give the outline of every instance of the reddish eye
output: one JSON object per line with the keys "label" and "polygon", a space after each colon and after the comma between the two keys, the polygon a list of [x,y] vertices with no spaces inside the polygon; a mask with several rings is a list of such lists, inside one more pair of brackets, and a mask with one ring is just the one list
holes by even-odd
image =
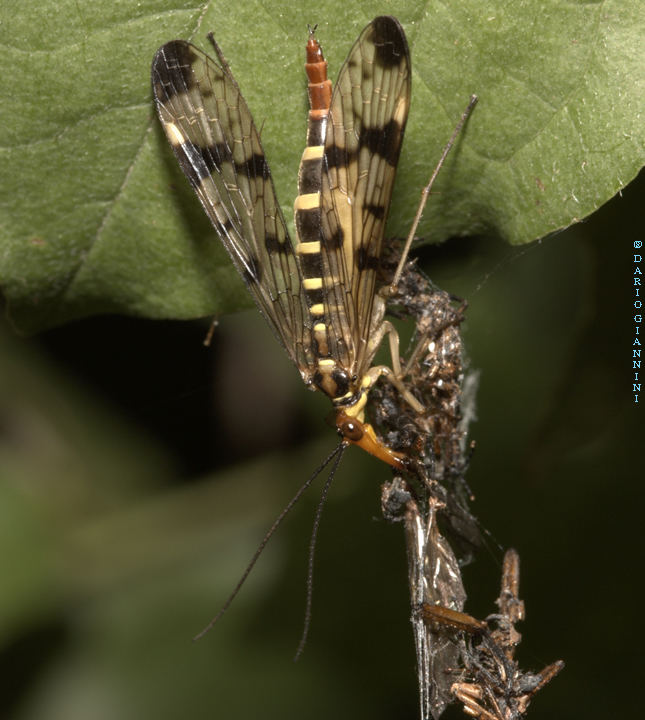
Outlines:
{"label": "reddish eye", "polygon": [[353,420],[345,420],[338,428],[345,439],[355,442],[360,441],[363,436],[363,430],[361,424]]}

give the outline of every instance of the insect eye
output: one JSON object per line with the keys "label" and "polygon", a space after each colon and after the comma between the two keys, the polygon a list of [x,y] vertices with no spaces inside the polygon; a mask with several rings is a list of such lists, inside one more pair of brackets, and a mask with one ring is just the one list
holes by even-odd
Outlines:
{"label": "insect eye", "polygon": [[338,426],[339,431],[345,439],[356,442],[362,439],[364,433],[360,423],[351,419],[347,419]]}

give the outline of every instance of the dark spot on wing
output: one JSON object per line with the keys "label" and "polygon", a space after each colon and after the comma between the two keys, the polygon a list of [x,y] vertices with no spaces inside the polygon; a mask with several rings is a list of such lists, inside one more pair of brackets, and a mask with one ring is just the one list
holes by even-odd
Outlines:
{"label": "dark spot on wing", "polygon": [[225,162],[231,163],[231,155],[228,146],[223,143],[215,144],[208,147],[201,147],[189,141],[186,141],[176,148],[177,157],[184,172],[193,186],[198,187],[202,180],[210,176],[213,170],[219,168]]}
{"label": "dark spot on wing", "polygon": [[243,162],[234,164],[236,174],[244,175],[253,180],[259,177],[266,179],[270,178],[270,172],[264,155],[259,153],[254,153],[252,156]]}
{"label": "dark spot on wing", "polygon": [[198,84],[191,65],[199,58],[193,47],[185,41],[177,40],[166,44],[158,50],[153,60],[152,71],[155,93],[158,98],[162,99],[162,95],[158,91],[157,86],[160,82],[164,90],[163,95],[169,98],[178,93],[190,90]]}
{"label": "dark spot on wing", "polygon": [[397,121],[391,120],[382,128],[373,128],[365,127],[361,128],[359,147],[367,147],[371,153],[381,155],[391,166],[396,166],[400,152],[403,135],[403,130]]}
{"label": "dark spot on wing", "polygon": [[370,204],[366,204],[363,208],[377,219],[382,220],[385,214],[385,207],[382,205]]}
{"label": "dark spot on wing", "polygon": [[288,254],[289,246],[287,240],[280,241],[276,235],[267,231],[265,235],[265,245],[266,249],[269,254],[277,254],[281,253]]}
{"label": "dark spot on wing", "polygon": [[395,18],[388,16],[379,16],[373,21],[371,26],[372,36],[376,51],[375,62],[385,68],[391,68],[401,63],[404,57],[409,55],[408,47],[404,32],[400,24]]}
{"label": "dark spot on wing", "polygon": [[211,175],[214,170],[218,172],[226,164],[232,165],[236,174],[242,175],[252,180],[259,178],[267,179],[271,176],[264,155],[256,153],[246,160],[240,163],[234,163],[229,146],[225,143],[218,143],[203,147],[187,140],[177,148],[177,155],[182,168],[193,185],[198,185],[201,180]]}
{"label": "dark spot on wing", "polygon": [[379,258],[376,256],[370,255],[365,248],[362,247],[357,250],[356,259],[357,266],[360,271],[367,270],[377,270],[379,267]]}
{"label": "dark spot on wing", "polygon": [[344,233],[341,227],[338,226],[335,232],[328,236],[323,235],[322,240],[323,246],[329,250],[334,250],[342,248],[344,240]]}
{"label": "dark spot on wing", "polygon": [[227,217],[224,221],[220,223],[220,227],[225,235],[229,235],[230,231],[234,229],[234,225],[230,218]]}
{"label": "dark spot on wing", "polygon": [[324,156],[325,163],[327,168],[344,167],[348,165],[350,161],[350,155],[345,148],[334,144],[325,147]]}

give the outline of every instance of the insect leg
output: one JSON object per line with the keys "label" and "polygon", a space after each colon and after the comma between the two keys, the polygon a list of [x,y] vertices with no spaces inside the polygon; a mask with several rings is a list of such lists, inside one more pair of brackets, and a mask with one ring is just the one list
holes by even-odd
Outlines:
{"label": "insect leg", "polygon": [[405,243],[398,266],[394,274],[390,287],[390,294],[395,294],[405,263],[419,223],[423,214],[428,197],[435,180],[444,162],[463,126],[468,118],[478,99],[476,95],[472,95],[469,102],[444,149],[439,161],[433,171],[427,184],[423,189],[421,193],[421,199],[418,207],[410,230]]}
{"label": "insect leg", "polygon": [[375,329],[375,334],[369,339],[369,353],[375,354],[385,335],[388,335],[389,344],[392,367],[381,365],[371,367],[365,375],[369,386],[373,385],[380,376],[384,376],[393,384],[404,399],[416,413],[424,412],[424,407],[405,386],[402,380],[404,374],[401,365],[399,348],[400,342],[397,330],[389,321],[383,320]]}

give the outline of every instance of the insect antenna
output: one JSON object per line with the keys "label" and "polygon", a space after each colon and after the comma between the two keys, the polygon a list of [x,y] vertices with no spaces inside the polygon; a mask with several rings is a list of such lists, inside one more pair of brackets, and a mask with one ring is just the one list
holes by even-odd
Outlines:
{"label": "insect antenna", "polygon": [[[322,490],[320,500],[316,510],[309,548],[307,578],[307,584],[305,612],[303,629],[300,641],[294,657],[294,662],[297,662],[303,652],[306,642],[310,626],[313,591],[313,578],[314,558],[318,532],[323,508],[325,502],[332,482],[338,467],[344,451],[348,445],[346,442],[341,442],[334,452],[338,454],[332,466],[328,477]],[[333,452],[327,459],[325,464],[331,460],[334,454]]]}
{"label": "insect antenna", "polygon": [[[193,637],[193,641],[199,640],[208,633],[230,606],[245,582],[264,549],[275,532],[289,512],[307,489],[331,461],[337,458],[324,488],[321,505],[323,501],[347,443],[341,442],[324,460],[298,490],[281,512],[263,538],[239,580],[219,611],[201,631]],[[313,551],[310,547],[308,579],[307,613],[310,613],[311,576],[313,556]],[[320,506],[316,516],[312,541],[314,541],[320,516]],[[305,627],[308,628],[308,615]]]}

